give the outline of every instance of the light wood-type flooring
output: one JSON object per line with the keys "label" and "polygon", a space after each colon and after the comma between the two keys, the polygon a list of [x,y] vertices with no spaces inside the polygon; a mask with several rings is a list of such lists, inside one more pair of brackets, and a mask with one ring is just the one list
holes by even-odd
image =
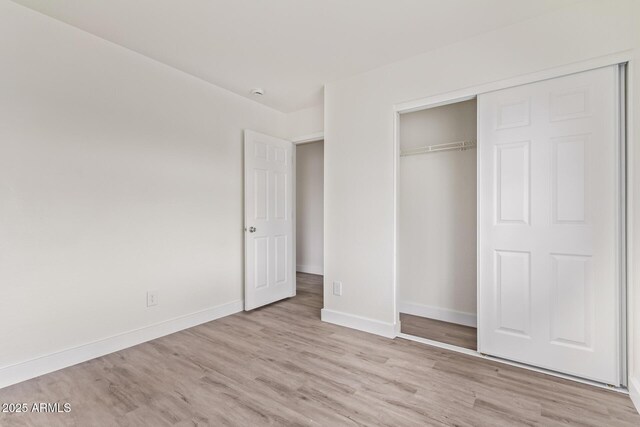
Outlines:
{"label": "light wood-type flooring", "polygon": [[266,425],[354,426],[361,425],[418,426],[424,425],[497,426],[541,425],[640,426],[640,419],[628,396],[621,394],[401,339],[389,339],[321,322],[322,290],[320,276],[298,275],[298,296],[248,313],[239,313],[0,390],[0,402],[70,402],[73,410],[67,414],[0,414],[0,426],[43,425],[106,426],[119,425],[159,427],[209,425],[257,426]]}
{"label": "light wood-type flooring", "polygon": [[441,321],[412,315],[400,313],[401,329],[402,333],[448,344],[473,350],[477,350],[477,329],[472,327]]}

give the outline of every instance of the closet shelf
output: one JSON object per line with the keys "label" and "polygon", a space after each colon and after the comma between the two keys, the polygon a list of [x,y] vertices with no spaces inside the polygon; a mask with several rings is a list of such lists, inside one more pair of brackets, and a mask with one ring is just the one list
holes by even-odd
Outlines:
{"label": "closet shelf", "polygon": [[421,147],[404,151],[401,151],[400,156],[402,157],[423,154],[441,151],[453,150],[457,150],[462,151],[476,147],[476,141],[458,141],[455,142],[440,144],[433,145]]}

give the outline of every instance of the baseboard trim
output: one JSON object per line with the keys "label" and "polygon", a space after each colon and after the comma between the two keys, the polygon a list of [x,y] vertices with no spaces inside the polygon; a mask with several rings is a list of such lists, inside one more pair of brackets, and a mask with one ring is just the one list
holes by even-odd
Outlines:
{"label": "baseboard trim", "polygon": [[372,319],[347,313],[326,309],[321,309],[321,320],[330,323],[370,333],[389,338],[395,338],[399,329],[399,325],[395,323],[387,323]]}
{"label": "baseboard trim", "polygon": [[322,266],[302,265],[297,265],[296,267],[296,271],[299,272],[318,275],[323,275],[323,268]]}
{"label": "baseboard trim", "polygon": [[423,317],[473,327],[477,327],[477,317],[474,313],[469,313],[443,308],[408,302],[398,302],[398,312]]}
{"label": "baseboard trim", "polygon": [[237,300],[197,312],[175,318],[75,347],[0,368],[0,388],[5,387],[99,357],[189,328],[239,312],[245,308],[242,300]]}
{"label": "baseboard trim", "polygon": [[628,387],[630,397],[638,413],[640,413],[640,378],[634,377],[630,377]]}

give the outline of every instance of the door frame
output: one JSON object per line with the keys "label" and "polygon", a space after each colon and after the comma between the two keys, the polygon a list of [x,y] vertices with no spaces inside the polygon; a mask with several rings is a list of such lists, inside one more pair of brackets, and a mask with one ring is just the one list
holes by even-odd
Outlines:
{"label": "door frame", "polygon": [[[633,239],[634,219],[633,180],[636,172],[633,165],[634,147],[627,141],[633,141],[634,131],[631,120],[625,120],[626,117],[633,117],[633,98],[629,96],[635,64],[632,49],[618,53],[494,82],[483,84],[424,98],[393,104],[393,170],[394,182],[393,202],[394,206],[393,261],[393,294],[394,317],[396,324],[396,336],[420,342],[426,344],[531,370],[583,383],[627,393],[629,378],[628,361],[632,359],[633,347],[628,336],[628,327],[635,319],[628,305],[639,290],[633,289],[633,263],[627,260],[633,260]],[[475,351],[401,333],[398,305],[398,263],[400,156],[400,115],[474,99],[480,94],[560,77],[613,65],[624,65],[625,74],[619,77],[619,84],[624,84],[625,98],[621,97],[618,113],[619,129],[618,141],[621,145],[618,169],[620,179],[618,241],[620,252],[618,263],[620,282],[619,296],[621,321],[618,333],[621,358],[620,362],[622,387],[611,387],[601,383],[482,354]],[[478,224],[477,248],[480,249],[479,222]],[[477,277],[480,277],[479,257],[477,257]],[[480,212],[481,199],[477,199],[477,212]],[[480,289],[480,280],[476,280],[478,293]],[[480,311],[477,311],[479,325]]]}

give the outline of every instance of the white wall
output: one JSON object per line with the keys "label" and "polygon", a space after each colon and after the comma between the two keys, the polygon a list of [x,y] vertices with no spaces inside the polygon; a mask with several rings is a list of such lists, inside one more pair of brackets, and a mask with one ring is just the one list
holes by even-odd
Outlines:
{"label": "white wall", "polygon": [[324,231],[323,220],[323,203],[324,193],[323,189],[324,143],[320,141],[296,146],[296,257],[297,271],[315,274],[323,274],[323,235]]}
{"label": "white wall", "polygon": [[[585,1],[570,5],[557,11],[368,72],[325,85],[325,311],[341,318],[344,323],[357,318],[357,325],[374,325],[368,329],[391,336],[395,327],[394,302],[394,119],[393,108],[395,104],[537,72],[630,49],[640,45],[634,41],[633,1]],[[343,282],[343,296],[333,296],[330,285],[337,279]]]}
{"label": "white wall", "polygon": [[312,135],[316,135],[322,133],[324,129],[324,104],[292,112],[286,115],[286,127],[287,137],[290,139],[295,139]]}
{"label": "white wall", "polygon": [[[1,368],[183,316],[222,306],[241,309],[243,296],[242,129],[247,128],[278,136],[285,136],[285,115],[5,0],[0,0],[0,201],[0,308],[1,318],[0,385],[7,370]],[[146,291],[159,290],[159,306],[146,308]]]}
{"label": "white wall", "polygon": [[[448,151],[401,157],[399,169],[398,290],[399,310],[404,313],[420,315],[445,321],[475,325],[476,309],[476,221],[476,149],[461,151]],[[405,151],[423,146],[451,142],[476,140],[476,100],[467,101],[400,115],[400,150]]]}

